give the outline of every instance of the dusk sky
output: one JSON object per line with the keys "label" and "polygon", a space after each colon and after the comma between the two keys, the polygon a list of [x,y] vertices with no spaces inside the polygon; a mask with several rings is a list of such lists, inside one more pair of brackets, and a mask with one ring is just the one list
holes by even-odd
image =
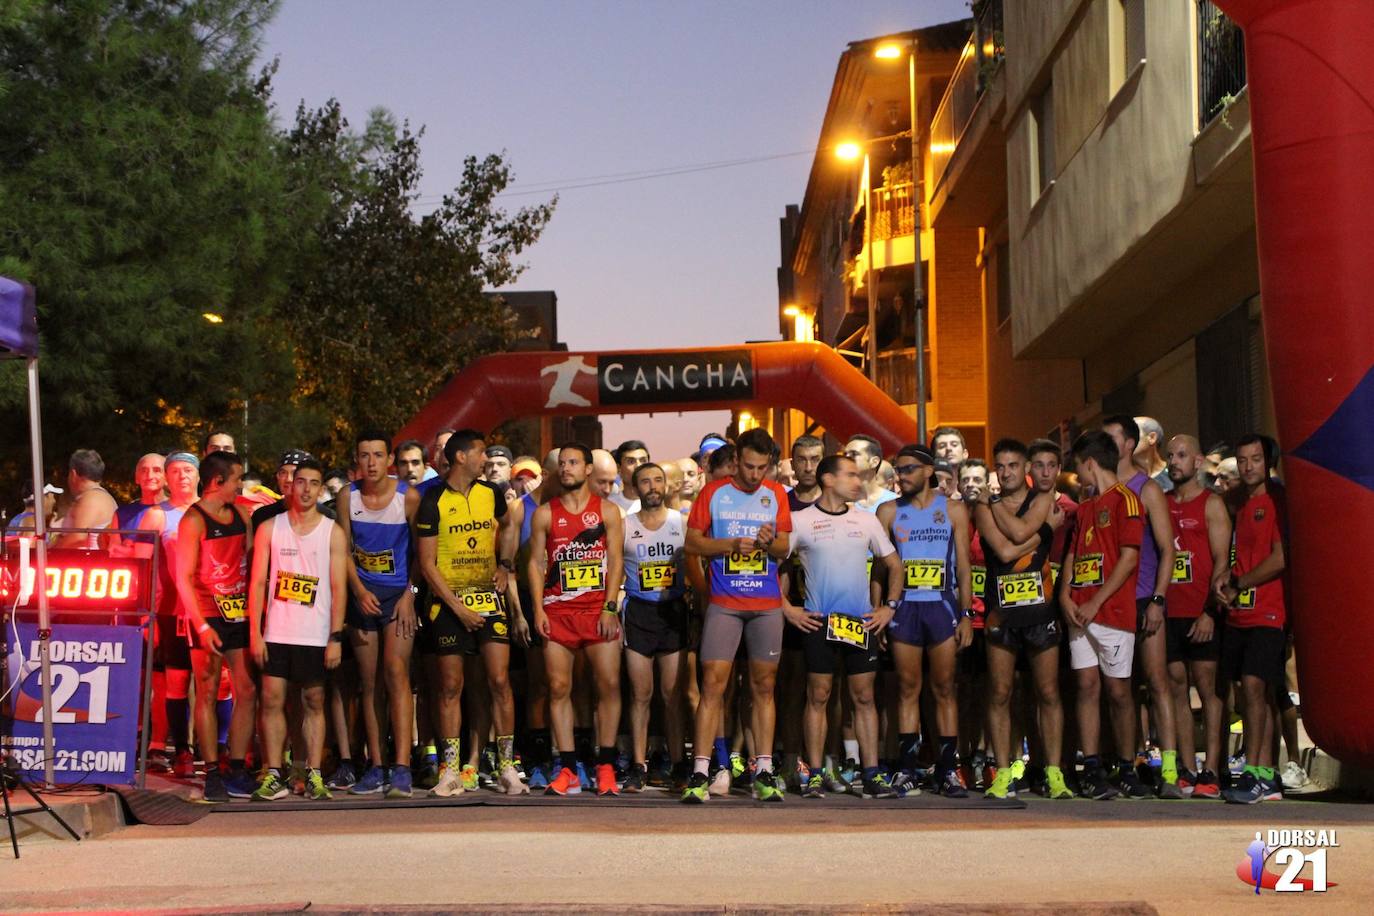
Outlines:
{"label": "dusk sky", "polygon": [[[529,268],[512,289],[557,291],[560,336],[573,350],[713,345],[777,338],[778,221],[785,206],[802,198],[838,58],[850,41],[969,16],[967,0],[864,0],[860,2],[537,2],[473,3],[287,0],[267,34],[265,57],[280,57],[275,96],[282,118],[290,118],[299,99],[312,106],[337,96],[354,126],[362,126],[371,107],[383,106],[415,126],[425,126],[423,191],[433,199],[458,183],[463,157],[506,150],[517,177],[511,191],[563,188],[599,176],[789,154],[766,162],[657,179],[564,190],[548,231],[524,259]],[[603,418],[608,447],[630,436],[644,439],[657,457],[689,454],[705,431],[724,429],[728,414],[704,413]],[[550,196],[516,194],[502,199],[512,209]]]}

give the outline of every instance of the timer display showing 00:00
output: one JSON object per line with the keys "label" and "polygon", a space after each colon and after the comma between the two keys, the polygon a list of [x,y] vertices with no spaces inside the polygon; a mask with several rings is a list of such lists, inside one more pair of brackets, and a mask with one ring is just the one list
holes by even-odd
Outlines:
{"label": "timer display showing 00:00", "polygon": [[108,569],[101,567],[89,568],[54,568],[50,566],[45,571],[47,582],[47,597],[94,600],[110,599],[116,601],[125,601],[131,596],[133,587],[133,572],[127,568]]}

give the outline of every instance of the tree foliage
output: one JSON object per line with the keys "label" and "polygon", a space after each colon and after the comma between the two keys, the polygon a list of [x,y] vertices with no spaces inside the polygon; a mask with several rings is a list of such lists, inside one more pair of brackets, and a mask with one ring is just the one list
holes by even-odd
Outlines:
{"label": "tree foliage", "polygon": [[[466,360],[506,342],[507,315],[481,293],[518,275],[517,257],[540,236],[553,205],[503,213],[494,202],[511,177],[503,156],[466,160],[462,181],[431,215],[415,215],[420,166],[419,135],[377,111],[361,133],[351,131],[336,101],[300,111],[286,129],[274,124],[270,66],[258,63],[262,32],[277,6],[274,0],[22,0],[0,11],[0,271],[38,288],[45,448],[54,467],[75,447],[95,446],[118,477],[127,477],[141,452],[189,444],[212,425],[247,438],[260,464],[287,444],[341,459],[348,428],[365,419],[397,425]],[[27,445],[22,371],[8,363],[0,374],[0,481],[9,489]]]}

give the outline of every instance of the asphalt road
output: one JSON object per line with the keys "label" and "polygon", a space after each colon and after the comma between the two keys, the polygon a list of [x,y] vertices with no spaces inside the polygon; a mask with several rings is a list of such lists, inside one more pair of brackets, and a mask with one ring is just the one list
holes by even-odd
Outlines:
{"label": "asphalt road", "polygon": [[[1199,913],[1253,910],[1367,912],[1374,895],[1374,806],[1289,800],[1245,809],[1211,802],[1052,802],[1032,797],[1025,809],[988,810],[977,798],[954,810],[837,806],[791,798],[782,806],[761,807],[736,799],[699,808],[603,805],[591,798],[555,806],[220,812],[184,827],[133,826],[96,841],[31,845],[18,863],[0,857],[0,907],[7,911],[213,908],[217,911],[388,908],[453,909],[688,909],[799,907],[826,911],[854,907],[957,913],[1004,911]],[[1329,851],[1329,879],[1337,884],[1319,900],[1267,892],[1259,899],[1234,874],[1255,831],[1294,826],[1335,829],[1341,846]]]}

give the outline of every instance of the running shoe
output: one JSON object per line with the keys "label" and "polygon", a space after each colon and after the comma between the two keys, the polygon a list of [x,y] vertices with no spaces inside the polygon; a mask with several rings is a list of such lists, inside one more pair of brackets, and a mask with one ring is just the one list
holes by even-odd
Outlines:
{"label": "running shoe", "polygon": [[672,783],[671,769],[666,758],[660,754],[650,766],[645,768],[645,784],[652,787],[663,788],[668,788]]}
{"label": "running shoe", "polygon": [[1305,770],[1297,761],[1289,760],[1282,772],[1280,778],[1283,788],[1289,791],[1296,791],[1308,787],[1311,781]]}
{"label": "running shoe", "polygon": [[352,762],[348,760],[340,760],[327,782],[328,788],[338,790],[349,790],[358,782]]}
{"label": "running shoe", "polygon": [[226,791],[222,774],[216,769],[212,769],[206,772],[203,791],[203,799],[208,802],[220,803],[229,801],[229,796]]}
{"label": "running shoe", "polygon": [[1045,795],[1052,800],[1073,799],[1076,795],[1066,784],[1063,772],[1058,766],[1049,766],[1045,767],[1046,786]]}
{"label": "running shoe", "polygon": [[1013,770],[1009,766],[998,769],[995,777],[984,793],[985,798],[1004,799],[1016,797],[1016,791],[1013,783],[1014,779]]}
{"label": "running shoe", "polygon": [[903,797],[919,795],[921,790],[917,778],[910,770],[899,770],[893,775],[891,784],[899,793]]}
{"label": "running shoe", "polygon": [[729,756],[730,765],[729,768],[732,781],[739,781],[745,772],[747,768],[746,762],[741,754],[737,752],[731,752]]}
{"label": "running shoe", "polygon": [[966,798],[968,794],[967,788],[962,781],[957,768],[951,768],[945,772],[939,787],[939,794],[948,798]]}
{"label": "running shoe", "polygon": [[1141,799],[1150,797],[1151,791],[1141,780],[1133,767],[1121,767],[1117,777],[1117,786],[1123,796],[1129,799]]}
{"label": "running shoe", "polygon": [[1247,763],[1244,753],[1241,753],[1228,758],[1227,767],[1230,774],[1233,778],[1239,777],[1243,772]]}
{"label": "running shoe", "polygon": [[755,775],[753,782],[753,790],[756,800],[767,802],[782,802],[785,798],[785,793],[777,784],[775,774],[771,771],[765,771]]}
{"label": "running shoe", "polygon": [[717,796],[728,796],[731,786],[731,777],[729,768],[721,767],[709,781],[709,786],[710,794]]}
{"label": "running shoe", "polygon": [[1276,774],[1274,778],[1268,778],[1260,777],[1258,781],[1263,792],[1262,801],[1281,801],[1283,798],[1283,788],[1281,783]]}
{"label": "running shoe", "polygon": [[1178,771],[1177,780],[1177,784],[1180,791],[1184,797],[1191,797],[1198,779],[1198,775],[1186,767],[1180,767]]}
{"label": "running shoe", "polygon": [[251,795],[253,801],[274,801],[285,797],[289,794],[289,790],[276,771],[268,768],[263,774],[257,786]]}
{"label": "running shoe", "polygon": [[529,794],[530,788],[521,778],[518,770],[513,764],[503,767],[498,780],[498,790],[508,795],[516,795]]}
{"label": "running shoe", "polygon": [[894,798],[900,797],[900,793],[889,783],[885,775],[881,771],[869,778],[864,778],[862,782],[862,797],[879,799]]}
{"label": "running shoe", "polygon": [[385,771],[380,766],[370,766],[363,774],[348,790],[350,794],[363,795],[381,794],[385,791],[386,777]]}
{"label": "running shoe", "polygon": [[800,791],[803,798],[818,799],[822,799],[825,797],[824,786],[824,780],[821,773],[817,772],[810,775],[807,781]]}
{"label": "running shoe", "polygon": [[1196,798],[1215,799],[1220,797],[1220,789],[1217,777],[1212,771],[1205,769],[1198,773],[1194,783],[1191,797]]}
{"label": "running shoe", "polygon": [[452,797],[462,794],[465,790],[461,777],[458,771],[444,763],[439,769],[438,779],[434,787],[429,790],[431,795],[439,797]]}
{"label": "running shoe", "polygon": [[579,784],[585,786],[591,786],[591,781],[585,768],[583,762],[579,760],[576,764],[575,771]]}
{"label": "running shoe", "polygon": [[1157,798],[1163,799],[1174,800],[1181,799],[1186,797],[1184,790],[1179,781],[1170,782],[1168,779],[1160,777],[1156,789]]}
{"label": "running shoe", "polygon": [[858,762],[852,759],[846,759],[843,763],[839,770],[839,778],[849,786],[853,786],[861,781],[862,775],[860,766]]}
{"label": "running shoe", "polygon": [[530,775],[528,787],[533,790],[547,789],[549,782],[545,765],[539,765],[532,768]]}
{"label": "running shoe", "polygon": [[172,768],[173,775],[178,778],[187,779],[192,778],[195,773],[195,763],[194,754],[188,749],[176,752]]}
{"label": "running shoe", "polygon": [[1117,788],[1113,786],[1102,769],[1098,767],[1093,769],[1085,769],[1079,782],[1080,792],[1083,797],[1094,800],[1111,800],[1120,794]]}
{"label": "running shoe", "polygon": [[[325,783],[319,769],[312,769],[307,770],[306,783],[306,798],[312,801],[320,801],[329,800],[333,797]],[[407,770],[407,782],[410,777]]]}
{"label": "running shoe", "polygon": [[705,804],[710,796],[709,788],[709,780],[706,774],[700,773],[693,773],[681,797],[681,802],[689,804]]}
{"label": "running shoe", "polygon": [[1025,777],[1026,767],[1024,760],[1020,758],[1016,758],[1009,767],[1012,773],[1012,782],[1011,786],[1014,795],[1027,789],[1028,785]]}
{"label": "running shoe", "polygon": [[307,767],[293,763],[290,768],[289,774],[286,781],[292,794],[304,796],[307,790]]}
{"label": "running shoe", "polygon": [[545,794],[563,796],[579,794],[582,790],[582,782],[575,771],[567,767],[562,767],[548,786]]}
{"label": "running shoe", "polygon": [[499,772],[499,765],[494,745],[489,744],[484,748],[479,757],[479,763],[477,777],[479,786],[483,788],[494,788],[497,783],[497,776]]}
{"label": "running shoe", "polygon": [[391,799],[408,798],[413,795],[412,772],[408,766],[396,765],[391,771],[386,792],[386,797]]}
{"label": "running shoe", "polygon": [[469,764],[462,767],[460,775],[465,791],[475,791],[479,786],[479,777],[478,768],[473,765]]}
{"label": "running shoe", "polygon": [[799,758],[798,758],[792,771],[787,775],[786,780],[789,787],[798,792],[802,792],[806,788],[810,781],[812,774],[809,767]]}
{"label": "running shoe", "polygon": [[1253,774],[1245,772],[1236,780],[1234,785],[1223,793],[1223,799],[1229,803],[1253,805],[1265,799],[1266,789]]}
{"label": "running shoe", "polygon": [[428,791],[433,789],[438,783],[440,775],[440,766],[436,760],[425,760],[421,768],[419,778],[416,782],[416,786],[421,789]]}
{"label": "running shoe", "polygon": [[629,769],[626,775],[621,789],[626,793],[638,793],[644,790],[645,784],[646,769],[644,765],[635,762]]}
{"label": "running shoe", "polygon": [[247,799],[251,798],[257,787],[250,773],[246,769],[230,772],[224,779],[224,788],[229,797]]}
{"label": "running shoe", "polygon": [[851,791],[851,781],[845,779],[832,768],[823,768],[822,774],[826,791],[831,793],[840,794],[845,794]]}
{"label": "running shoe", "polygon": [[599,764],[596,768],[597,794],[602,797],[617,796],[619,792],[614,764]]}

